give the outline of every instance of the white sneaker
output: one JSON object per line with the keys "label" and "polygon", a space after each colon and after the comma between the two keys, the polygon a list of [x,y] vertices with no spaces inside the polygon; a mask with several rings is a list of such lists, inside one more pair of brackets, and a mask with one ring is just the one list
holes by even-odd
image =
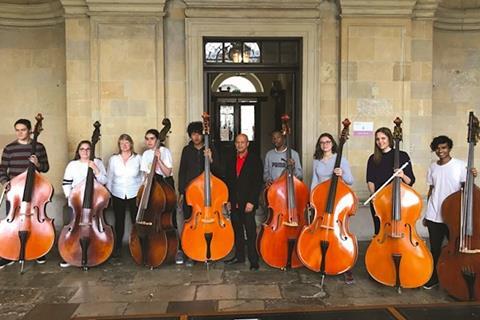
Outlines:
{"label": "white sneaker", "polygon": [[59,264],[60,267],[62,268],[66,268],[71,266],[70,264],[64,261],[61,261]]}
{"label": "white sneaker", "polygon": [[7,266],[13,265],[15,262],[16,261],[10,260],[0,259],[0,270],[6,267]]}
{"label": "white sneaker", "polygon": [[178,265],[180,265],[184,263],[184,254],[181,250],[177,251],[175,258],[175,263]]}
{"label": "white sneaker", "polygon": [[43,256],[41,257],[37,259],[36,258],[36,263],[39,264],[45,264],[46,262],[46,258],[47,257]]}

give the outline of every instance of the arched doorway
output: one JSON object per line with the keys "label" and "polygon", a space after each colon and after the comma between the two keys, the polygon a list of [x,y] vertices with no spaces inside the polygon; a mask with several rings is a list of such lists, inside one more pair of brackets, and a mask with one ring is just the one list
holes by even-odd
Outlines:
{"label": "arched doorway", "polygon": [[292,120],[291,125],[293,134],[290,140],[293,147],[300,151],[301,113],[300,81],[301,63],[301,39],[277,39],[204,39],[204,90],[205,104],[214,122],[212,126],[213,134],[213,142],[222,155],[235,150],[233,140],[236,134],[245,133],[249,137],[251,150],[256,152],[263,157],[272,146],[271,141],[271,131],[281,129],[281,115],[285,113],[289,114]]}
{"label": "arched doorway", "polygon": [[233,144],[235,136],[240,133],[246,134],[249,140],[249,149],[254,152],[258,153],[260,149],[261,136],[259,134],[261,131],[261,102],[266,100],[261,82],[252,74],[242,74],[220,73],[213,81],[211,89],[212,93],[213,113],[217,124],[214,129],[214,139],[216,146],[222,154],[227,154],[233,151]]}

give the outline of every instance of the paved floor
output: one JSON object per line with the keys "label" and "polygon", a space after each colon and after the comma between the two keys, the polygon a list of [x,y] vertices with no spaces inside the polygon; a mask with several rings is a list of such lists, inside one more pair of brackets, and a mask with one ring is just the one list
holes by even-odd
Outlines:
{"label": "paved floor", "polygon": [[[262,265],[259,271],[250,271],[247,264],[228,266],[220,262],[212,265],[208,271],[203,263],[192,267],[169,265],[153,270],[144,269],[134,264],[126,249],[121,258],[112,259],[103,265],[84,272],[77,268],[60,269],[57,265],[59,258],[55,252],[51,253],[46,264],[40,265],[30,262],[26,265],[26,272],[20,276],[18,263],[0,270],[0,319],[17,319],[27,314],[27,319],[40,319],[39,315],[42,308],[51,314],[54,310],[50,304],[55,304],[68,315],[72,314],[76,316],[146,314],[171,312],[176,313],[192,311],[201,312],[248,310],[298,309],[307,306],[324,307],[354,305],[384,304],[439,303],[454,301],[440,289],[427,290],[421,289],[405,289],[401,295],[392,288],[383,286],[370,279],[364,266],[363,257],[367,243],[361,242],[358,262],[354,269],[355,283],[351,285],[345,285],[342,276],[327,278],[326,285],[327,296],[323,298],[308,298],[317,292],[318,275],[303,268],[285,272]],[[58,314],[55,318],[60,319],[69,318]]]}

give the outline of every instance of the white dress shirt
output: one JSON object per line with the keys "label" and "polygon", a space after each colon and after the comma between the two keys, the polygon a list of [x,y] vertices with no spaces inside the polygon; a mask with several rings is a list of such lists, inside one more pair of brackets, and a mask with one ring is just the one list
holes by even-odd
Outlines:
{"label": "white dress shirt", "polygon": [[142,174],[140,170],[142,156],[135,154],[130,156],[126,163],[123,160],[121,154],[115,154],[110,157],[108,166],[107,175],[108,180],[107,187],[113,196],[122,199],[130,199],[136,197],[137,193],[142,182]]}
{"label": "white dress shirt", "polygon": [[[154,156],[154,150],[149,149],[151,150],[147,150],[143,153],[142,158],[141,171],[147,173],[147,175],[150,171],[150,170]],[[164,164],[167,168],[172,168],[173,166],[173,162],[170,150],[168,148],[164,147],[160,147],[160,158]],[[166,177],[166,176],[157,165],[156,168],[155,172],[159,175]],[[169,176],[173,175],[173,169],[171,175]]]}

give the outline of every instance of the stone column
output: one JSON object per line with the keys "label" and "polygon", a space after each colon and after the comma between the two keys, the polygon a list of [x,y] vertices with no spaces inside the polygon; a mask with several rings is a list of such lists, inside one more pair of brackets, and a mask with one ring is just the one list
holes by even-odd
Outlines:
{"label": "stone column", "polygon": [[145,131],[151,128],[161,129],[161,122],[165,114],[164,94],[163,23],[164,7],[165,1],[140,4],[134,1],[120,0],[113,4],[95,0],[86,2],[85,0],[71,1],[65,0],[63,4],[66,12],[66,28],[65,32],[67,68],[67,104],[69,152],[72,156],[78,141],[91,138],[93,121],[99,120],[102,125],[101,130],[102,138],[97,147],[97,153],[106,163],[111,154],[117,152],[117,139],[120,134],[127,133],[131,135],[135,143],[136,152],[143,153],[143,138]]}
{"label": "stone column", "polygon": [[[165,48],[165,114],[172,122],[172,133],[169,138],[168,144],[171,148],[173,159],[175,165],[174,172],[178,176],[178,169],[180,162],[182,147],[188,140],[188,136],[186,132],[187,121],[186,96],[185,44],[185,5],[183,1],[175,0],[168,3],[167,15],[164,20]],[[200,121],[200,114],[198,119]]]}

